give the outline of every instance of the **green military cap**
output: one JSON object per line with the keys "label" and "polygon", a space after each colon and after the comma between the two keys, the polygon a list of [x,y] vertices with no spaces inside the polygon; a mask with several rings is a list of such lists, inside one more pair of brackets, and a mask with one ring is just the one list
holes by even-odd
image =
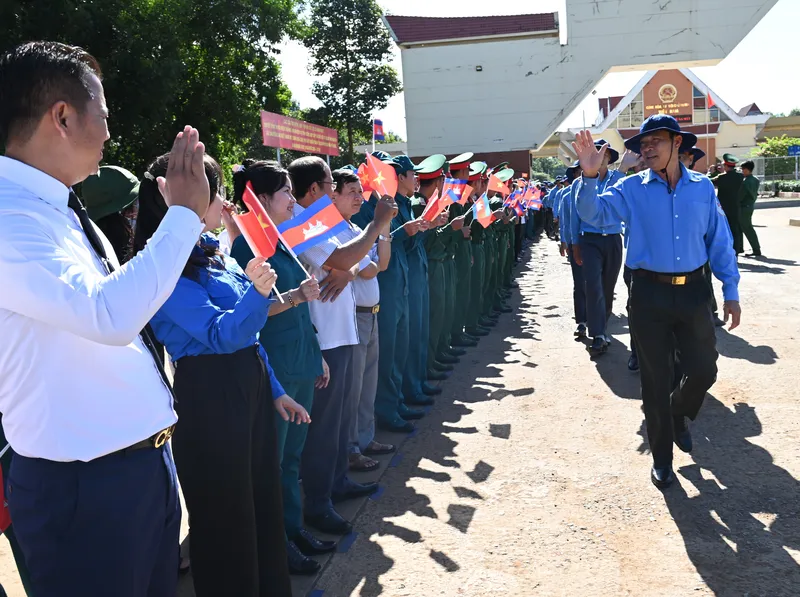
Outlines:
{"label": "green military cap", "polygon": [[82,198],[89,216],[94,222],[107,216],[121,211],[128,207],[138,199],[139,189],[139,181],[134,174],[123,168],[115,166],[102,166],[97,173],[90,176],[83,182],[81,190]]}
{"label": "green military cap", "polygon": [[387,152],[379,150],[371,152],[371,156],[372,155],[382,161],[387,162],[392,160],[392,158]]}
{"label": "green military cap", "polygon": [[480,180],[482,176],[487,172],[488,166],[485,162],[479,161],[470,163],[469,178],[468,176],[469,181],[475,181]]}
{"label": "green military cap", "polygon": [[470,152],[465,152],[453,158],[449,161],[450,169],[452,171],[462,170],[470,167],[470,161],[474,157],[474,153]]}
{"label": "green military cap", "polygon": [[495,176],[503,182],[510,180],[514,175],[514,170],[511,168],[505,168],[499,171],[496,171]]}
{"label": "green military cap", "polygon": [[441,154],[434,154],[421,162],[414,169],[418,176],[421,180],[434,179],[443,175],[447,160],[445,156]]}
{"label": "green military cap", "polygon": [[502,162],[493,168],[490,169],[490,173],[498,174],[497,173],[502,170],[503,170],[508,167],[509,163],[510,162],[504,161],[506,162]]}
{"label": "green military cap", "polygon": [[738,163],[739,159],[735,156],[729,153],[725,153],[724,155],[723,153],[723,160],[726,164],[730,165],[734,165]]}
{"label": "green military cap", "polygon": [[407,155],[401,155],[394,158],[386,162],[393,166],[398,174],[404,174],[409,171],[417,169],[416,167]]}

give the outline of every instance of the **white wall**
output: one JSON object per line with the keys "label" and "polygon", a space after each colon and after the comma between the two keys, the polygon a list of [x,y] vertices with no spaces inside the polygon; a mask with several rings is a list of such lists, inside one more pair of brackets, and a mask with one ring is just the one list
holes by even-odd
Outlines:
{"label": "white wall", "polygon": [[467,151],[483,152],[536,149],[610,70],[642,70],[718,63],[729,53],[778,0],[567,0],[568,44],[563,46],[556,37],[443,46],[414,47],[401,50],[409,150],[410,155],[451,154]]}
{"label": "white wall", "polygon": [[717,157],[721,157],[724,153],[730,153],[741,158],[745,158],[749,157],[751,150],[755,148],[756,144],[756,125],[751,124],[743,125],[737,125],[729,120],[721,123],[716,139],[716,151]]}

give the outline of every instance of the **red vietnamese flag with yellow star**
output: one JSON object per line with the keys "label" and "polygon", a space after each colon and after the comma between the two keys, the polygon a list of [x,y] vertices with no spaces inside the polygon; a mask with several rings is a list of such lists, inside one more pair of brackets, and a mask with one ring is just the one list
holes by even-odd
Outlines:
{"label": "red vietnamese flag with yellow star", "polygon": [[383,162],[371,154],[366,154],[366,170],[368,177],[368,184],[382,196],[387,195],[394,198],[397,192],[398,182],[396,172],[392,166]]}
{"label": "red vietnamese flag with yellow star", "polygon": [[248,181],[243,196],[243,200],[249,211],[244,214],[235,215],[234,218],[254,255],[267,260],[275,254],[280,237],[278,230],[253,191],[252,184]]}
{"label": "red vietnamese flag with yellow star", "polygon": [[369,200],[374,190],[372,187],[370,182],[366,164],[362,163],[357,170],[357,174],[361,183],[362,187],[362,194],[365,201]]}
{"label": "red vietnamese flag with yellow star", "polygon": [[488,192],[500,192],[503,196],[507,196],[511,193],[506,183],[502,182],[495,174],[491,174],[489,180]]}

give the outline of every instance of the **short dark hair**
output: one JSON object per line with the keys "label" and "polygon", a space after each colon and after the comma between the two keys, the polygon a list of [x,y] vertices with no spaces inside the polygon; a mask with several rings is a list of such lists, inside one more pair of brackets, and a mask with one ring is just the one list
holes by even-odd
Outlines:
{"label": "short dark hair", "polygon": [[306,156],[295,160],[289,165],[288,169],[289,175],[292,181],[295,197],[299,199],[305,196],[314,183],[322,183],[325,179],[326,173],[325,168],[326,164],[321,158],[314,156]]}
{"label": "short dark hair", "polygon": [[332,178],[335,184],[336,190],[340,192],[344,186],[349,183],[355,183],[360,181],[358,175],[349,168],[341,168],[343,169],[338,169],[332,172]]}
{"label": "short dark hair", "polygon": [[266,194],[273,195],[286,185],[289,179],[288,171],[275,161],[245,159],[240,169],[233,173],[233,188],[234,194],[233,199],[234,203],[242,203],[242,199],[247,183],[250,182],[256,195]]}
{"label": "short dark hair", "polygon": [[91,96],[88,80],[91,74],[101,78],[102,74],[97,60],[82,48],[54,42],[36,41],[20,45],[0,57],[0,144],[6,147],[10,139],[26,141],[32,136],[38,123],[49,108],[58,101],[66,101],[82,113]]}
{"label": "short dark hair", "polygon": [[752,172],[755,168],[755,163],[751,160],[750,160],[743,162],[741,165],[741,169],[746,169]]}

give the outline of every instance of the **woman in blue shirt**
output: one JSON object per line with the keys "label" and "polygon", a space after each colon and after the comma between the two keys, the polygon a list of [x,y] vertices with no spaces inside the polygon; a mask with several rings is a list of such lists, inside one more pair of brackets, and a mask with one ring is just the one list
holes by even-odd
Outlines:
{"label": "woman in blue shirt", "polygon": [[[329,376],[311,320],[308,303],[319,297],[319,283],[314,279],[307,279],[305,271],[280,243],[269,263],[280,279],[283,303],[276,302],[271,305],[268,318],[260,335],[279,382],[306,410],[311,411],[315,385],[325,386]],[[319,563],[308,557],[335,550],[336,542],[320,541],[303,528],[302,503],[299,482],[300,462],[309,427],[292,425],[285,421],[277,420],[278,448],[281,460],[284,513],[290,572],[294,574],[314,574],[320,569]],[[234,202],[240,202],[248,181],[275,225],[279,225],[292,218],[295,201],[288,172],[276,162],[245,160],[234,175]],[[231,255],[242,266],[250,262],[254,255],[242,235],[232,242]]]}
{"label": "woman in blue shirt", "polygon": [[[291,595],[284,536],[280,473],[275,426],[275,409],[285,419],[299,424],[309,422],[308,412],[288,396],[274,375],[258,337],[273,301],[270,296],[276,277],[269,265],[253,258],[243,272],[233,260],[227,259],[219,252],[216,238],[207,231],[220,227],[222,219],[230,220],[229,208],[224,207],[222,173],[216,161],[206,155],[205,165],[212,197],[205,221],[205,229],[170,297],[150,321],[154,332],[175,363],[174,394],[179,419],[172,441],[177,470],[191,521],[191,552],[194,586],[197,597],[228,595],[254,597]],[[156,228],[167,208],[154,180],[165,174],[168,156],[161,156],[151,166],[140,189],[141,214],[137,226],[144,237]]]}

